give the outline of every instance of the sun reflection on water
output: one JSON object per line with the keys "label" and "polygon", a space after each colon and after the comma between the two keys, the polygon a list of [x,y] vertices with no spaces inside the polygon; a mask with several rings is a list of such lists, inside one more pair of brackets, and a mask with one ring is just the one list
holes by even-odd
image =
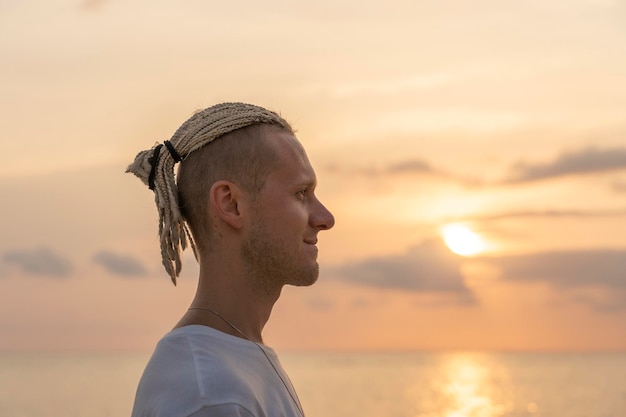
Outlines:
{"label": "sun reflection on water", "polygon": [[489,369],[468,357],[456,357],[444,366],[446,371],[444,375],[447,380],[444,384],[443,391],[449,397],[449,408],[441,413],[447,417],[487,417],[496,416],[500,414],[498,405],[494,403],[492,399],[488,394],[489,374]]}
{"label": "sun reflection on water", "polygon": [[[435,413],[417,414],[416,417],[501,417],[511,412],[514,407],[512,403],[504,403],[497,401],[503,397],[497,393],[509,378],[506,370],[495,363],[491,363],[483,354],[463,354],[449,355],[442,357],[436,377],[431,383],[432,398],[425,401],[431,402],[429,409],[438,411]],[[426,399],[421,398],[422,405]]]}

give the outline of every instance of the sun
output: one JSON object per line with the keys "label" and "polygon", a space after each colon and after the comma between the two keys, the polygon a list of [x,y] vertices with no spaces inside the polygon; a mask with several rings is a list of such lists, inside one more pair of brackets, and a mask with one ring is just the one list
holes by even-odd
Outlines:
{"label": "sun", "polygon": [[455,223],[454,224],[448,224],[441,228],[441,233],[446,244],[451,251],[462,256],[472,256],[481,252],[486,248],[480,235],[471,230],[467,225]]}

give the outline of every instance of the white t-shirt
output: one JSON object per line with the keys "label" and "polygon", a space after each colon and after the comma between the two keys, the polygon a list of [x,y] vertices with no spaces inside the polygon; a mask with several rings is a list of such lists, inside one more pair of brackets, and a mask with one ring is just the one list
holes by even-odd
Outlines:
{"label": "white t-shirt", "polygon": [[131,417],[303,417],[296,405],[297,396],[274,351],[270,348],[200,325],[191,325],[172,330],[161,339],[148,363],[138,386]]}

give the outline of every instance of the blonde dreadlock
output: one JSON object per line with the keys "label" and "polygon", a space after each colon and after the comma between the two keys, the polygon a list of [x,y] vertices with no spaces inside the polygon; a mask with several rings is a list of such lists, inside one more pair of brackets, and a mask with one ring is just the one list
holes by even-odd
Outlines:
{"label": "blonde dreadlock", "polygon": [[129,165],[126,171],[134,174],[155,193],[155,200],[159,215],[159,232],[162,262],[174,285],[181,270],[181,253],[187,246],[188,242],[197,257],[196,245],[180,209],[178,191],[174,173],[174,165],[193,152],[205,146],[217,138],[241,128],[259,124],[275,125],[291,131],[289,124],[277,114],[261,107],[243,103],[222,103],[196,113],[179,127],[170,140],[139,153],[133,163]]}

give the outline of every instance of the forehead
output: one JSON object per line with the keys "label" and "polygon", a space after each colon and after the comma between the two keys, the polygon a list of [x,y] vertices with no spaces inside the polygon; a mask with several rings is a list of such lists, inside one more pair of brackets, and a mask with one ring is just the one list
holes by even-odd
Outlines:
{"label": "forehead", "polygon": [[290,178],[295,182],[300,182],[304,181],[311,182],[315,182],[315,174],[302,144],[297,140],[293,134],[285,130],[273,128],[267,131],[268,138],[277,156],[277,163],[272,172],[276,176],[285,176]]}

